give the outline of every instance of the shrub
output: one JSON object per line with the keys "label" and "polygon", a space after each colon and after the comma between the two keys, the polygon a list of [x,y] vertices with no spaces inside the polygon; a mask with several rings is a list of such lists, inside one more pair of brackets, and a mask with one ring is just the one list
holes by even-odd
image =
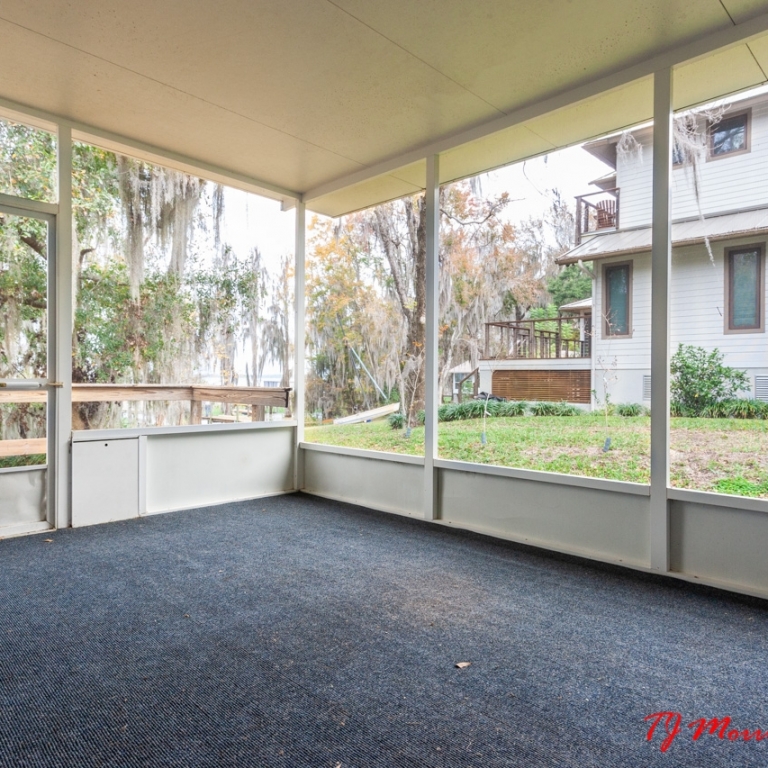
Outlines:
{"label": "shrub", "polygon": [[671,361],[671,376],[670,395],[673,415],[689,416],[693,417],[702,415],[724,401],[736,399],[738,393],[750,389],[746,373],[723,365],[723,355],[717,348],[709,353],[701,347],[680,344]]}
{"label": "shrub", "polygon": [[[455,405],[451,420],[459,420],[475,418],[481,418],[484,414],[486,410],[486,402],[478,400],[469,400]],[[487,404],[487,411],[489,415],[493,415],[495,406],[498,404],[490,400]]]}
{"label": "shrub", "polygon": [[768,419],[768,403],[752,399],[737,398],[723,401],[704,408],[700,415],[707,418],[763,419]]}
{"label": "shrub", "polygon": [[495,417],[515,417],[525,415],[527,404],[521,401],[506,401],[502,402],[489,400],[486,404],[486,400],[470,400],[459,403],[442,404],[438,409],[438,420],[442,422],[480,418],[487,412],[488,416]]}
{"label": "shrub", "polygon": [[523,401],[508,401],[501,403],[497,403],[498,406],[496,415],[500,417],[519,417],[525,415],[527,404]]}
{"label": "shrub", "polygon": [[646,410],[643,405],[635,403],[621,403],[623,404],[616,404],[615,411],[618,416],[625,417],[637,417],[646,415]]}
{"label": "shrub", "polygon": [[401,412],[396,412],[391,414],[388,418],[388,423],[391,428],[395,430],[399,430],[404,428],[405,424],[405,415]]}
{"label": "shrub", "polygon": [[576,416],[581,414],[580,409],[563,401],[558,402],[544,402],[536,403],[531,406],[531,413],[535,416]]}

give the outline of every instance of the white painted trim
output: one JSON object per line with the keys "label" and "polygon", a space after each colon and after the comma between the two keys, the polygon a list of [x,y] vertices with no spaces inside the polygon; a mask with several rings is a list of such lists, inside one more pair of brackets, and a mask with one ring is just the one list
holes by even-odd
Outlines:
{"label": "white painted trim", "polygon": [[566,548],[533,538],[520,537],[502,533],[495,529],[475,525],[469,526],[438,519],[431,522],[456,530],[464,530],[502,540],[538,548],[539,549],[578,557],[594,561],[623,566],[648,572],[648,569],[639,562],[614,558],[608,559],[600,552],[578,548]]}
{"label": "white painted trim", "polygon": [[[281,491],[275,491],[257,495],[258,496],[247,496],[230,499],[226,501],[212,504],[200,504],[170,509],[166,509],[154,511],[147,511],[139,517],[148,517],[153,516],[199,509],[212,509],[216,507],[222,506],[276,496],[287,495],[295,493],[295,490],[285,490]],[[128,518],[131,519],[139,519],[137,518]]]}
{"label": "white painted trim", "polygon": [[[373,504],[367,501],[365,502],[341,495],[325,493],[306,489],[302,489],[300,493],[308,495],[348,504],[370,510],[378,511],[410,519],[423,520],[422,516],[418,514],[413,514],[409,512],[379,504]],[[425,521],[433,523],[440,521],[435,520]]]}
{"label": "white painted trim", "polygon": [[295,235],[294,296],[294,389],[294,415],[296,426],[293,454],[294,489],[298,490],[302,484],[299,450],[300,443],[304,440],[305,417],[306,347],[306,205],[300,201],[296,207]]}
{"label": "white painted trim", "polygon": [[669,514],[667,494],[670,479],[669,352],[670,283],[672,246],[671,241],[672,130],[673,112],[673,74],[670,67],[654,74],[654,115],[652,189],[651,311],[651,378],[650,537],[651,569],[667,573],[670,563],[669,536]]}
{"label": "white painted trim", "polygon": [[426,307],[425,340],[425,460],[423,507],[425,520],[436,519],[439,515],[437,500],[437,474],[433,463],[438,456],[439,356],[439,269],[440,218],[439,185],[439,157],[431,154],[427,159],[427,167],[425,199],[426,231],[426,276],[425,299]]}
{"label": "white painted trim", "polygon": [[658,72],[708,55],[716,50],[744,43],[768,31],[768,13],[764,13],[749,20],[700,37],[684,45],[677,45],[660,54],[634,65],[619,70],[599,78],[551,95],[474,127],[429,143],[421,147],[320,185],[305,192],[302,199],[307,202],[342,189],[394,171],[405,166],[422,160],[431,155],[442,153],[487,136],[630,83]]}
{"label": "white painted trim", "polygon": [[513,479],[527,480],[558,485],[587,488],[622,494],[645,496],[650,496],[650,487],[644,484],[598,478],[594,478],[535,470],[521,469],[453,460],[437,459],[434,465],[439,469],[489,475]]}
{"label": "white painted trim", "polygon": [[[495,538],[541,549],[545,553],[551,551],[633,570],[638,572],[657,576],[661,575],[655,570],[633,561],[617,559],[609,559],[588,550],[570,549],[554,546],[549,543],[541,543],[536,540],[502,534],[494,530],[481,527],[460,525],[453,524],[448,521],[436,520],[432,523],[456,530],[464,530]],[[668,571],[663,576],[698,585],[719,589],[730,592],[768,599],[768,590],[761,590],[737,583],[705,578],[674,571]]]}
{"label": "white painted trim", "polygon": [[11,195],[0,193],[0,205],[11,209],[18,210],[20,215],[32,212],[45,214],[48,216],[55,216],[59,210],[58,204],[22,198]]}
{"label": "white painted trim", "polygon": [[299,192],[219,166],[96,127],[4,98],[0,98],[0,113],[9,113],[9,118],[51,131],[50,126],[69,127],[74,140],[93,144],[107,150],[122,153],[221,183],[278,200],[298,200],[302,197]]}
{"label": "white painted trim", "polygon": [[138,512],[139,516],[143,516],[147,514],[147,435],[142,435],[138,437]]}
{"label": "white painted trim", "polygon": [[679,489],[670,487],[667,492],[667,499],[710,506],[724,507],[736,511],[754,511],[768,514],[768,499],[755,498],[686,489]]}
{"label": "white painted trim", "polygon": [[53,271],[49,281],[48,317],[49,325],[48,368],[49,380],[60,382],[62,386],[48,389],[48,407],[53,410],[48,446],[51,453],[48,460],[52,470],[49,480],[48,519],[56,528],[70,527],[71,523],[71,446],[72,422],[72,344],[74,315],[72,233],[73,222],[72,203],[72,142],[70,129],[66,126],[60,126],[57,138],[57,165],[58,209],[54,226],[54,248],[48,259],[49,271]]}
{"label": "white painted trim", "polygon": [[52,526],[46,521],[34,523],[19,523],[7,526],[0,527],[0,540],[26,535],[40,533],[53,530]]}
{"label": "white painted trim", "polygon": [[301,442],[299,446],[301,449],[355,457],[374,460],[388,461],[397,463],[424,466],[425,462],[423,457],[404,454],[389,453],[381,451],[351,448],[347,447],[313,443]]}
{"label": "white painted trim", "polygon": [[74,431],[72,435],[72,442],[84,442],[104,440],[134,439],[143,436],[151,437],[156,436],[182,434],[209,433],[267,429],[287,429],[296,427],[296,422],[291,420],[272,422],[246,422],[227,424],[193,425],[170,427],[152,427],[121,429],[86,430]]}
{"label": "white painted trim", "polygon": [[48,469],[48,465],[46,462],[45,464],[21,466],[17,467],[10,467],[0,468],[0,475],[21,472],[38,471]]}

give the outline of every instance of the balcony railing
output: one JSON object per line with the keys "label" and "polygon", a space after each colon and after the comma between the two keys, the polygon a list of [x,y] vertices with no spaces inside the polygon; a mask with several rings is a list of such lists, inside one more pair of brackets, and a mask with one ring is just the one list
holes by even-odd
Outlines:
{"label": "balcony railing", "polygon": [[569,358],[573,359],[588,358],[592,355],[589,337],[581,339],[578,326],[574,320],[559,318],[545,320],[501,321],[486,323],[484,359],[558,359]]}
{"label": "balcony railing", "polygon": [[[72,404],[99,402],[184,401],[190,402],[189,423],[196,424],[235,421],[264,421],[267,408],[289,408],[291,388],[275,387],[234,387],[199,385],[149,385],[85,384],[72,384]],[[46,453],[46,438],[35,437],[22,440],[0,440],[0,458]],[[25,390],[0,389],[0,404],[46,403],[48,394],[46,388]],[[203,403],[218,403],[233,405],[234,415],[204,416]],[[80,429],[86,425],[73,423],[73,428]],[[76,408],[73,407],[73,421],[76,422]]]}
{"label": "balcony railing", "polygon": [[620,191],[618,187],[576,197],[576,244],[582,243],[583,235],[609,229],[617,229],[619,225],[619,207]]}

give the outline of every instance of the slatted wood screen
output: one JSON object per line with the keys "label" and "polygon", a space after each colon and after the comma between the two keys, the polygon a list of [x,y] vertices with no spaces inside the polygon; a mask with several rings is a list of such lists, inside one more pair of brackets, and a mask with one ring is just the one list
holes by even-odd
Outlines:
{"label": "slatted wood screen", "polygon": [[507,370],[492,372],[492,394],[511,399],[533,401],[566,401],[572,403],[589,403],[591,399],[591,372],[587,370]]}

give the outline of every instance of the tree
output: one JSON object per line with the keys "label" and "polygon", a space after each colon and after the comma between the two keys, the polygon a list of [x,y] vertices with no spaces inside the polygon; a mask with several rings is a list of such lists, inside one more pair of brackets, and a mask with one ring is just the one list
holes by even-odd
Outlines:
{"label": "tree", "polygon": [[[342,219],[337,224],[314,222],[308,260],[308,312],[310,355],[313,371],[308,390],[313,408],[334,415],[373,405],[378,396],[352,351],[359,355],[378,383],[390,392],[395,388],[412,425],[424,401],[424,382],[426,291],[426,211],[423,196],[396,201]],[[547,221],[540,223],[535,255],[522,246],[518,229],[503,218],[509,199],[507,194],[487,198],[477,195],[466,181],[442,189],[440,195],[441,236],[439,254],[439,376],[444,387],[453,366],[468,359],[476,366],[484,339],[485,322],[515,317],[531,303],[543,301],[545,268],[560,246],[552,244]]]}
{"label": "tree", "polygon": [[[284,291],[271,305],[266,294],[284,284],[283,277],[274,282],[252,255],[238,255],[222,238],[223,188],[199,178],[76,142],[73,146],[73,244],[74,252],[73,381],[80,382],[147,383],[190,383],[217,369],[222,383],[234,383],[239,344],[251,338],[252,354],[262,367],[268,354],[276,354],[284,370],[287,364],[287,304],[292,298]],[[46,279],[47,265],[45,225],[35,220],[0,215],[0,365],[5,366],[5,375],[45,376]],[[31,199],[53,200],[55,175],[55,138],[43,131],[0,121],[0,190]],[[111,404],[76,404],[72,418],[76,427],[118,426],[123,415]],[[130,406],[149,424],[182,419],[184,404],[149,403]],[[262,331],[264,303],[272,308],[273,331],[269,343]],[[21,426],[32,437],[36,430]]]}
{"label": "tree", "polygon": [[592,278],[576,264],[570,264],[562,268],[560,272],[551,278],[546,285],[554,306],[559,307],[572,302],[582,300],[590,297],[592,293]]}

